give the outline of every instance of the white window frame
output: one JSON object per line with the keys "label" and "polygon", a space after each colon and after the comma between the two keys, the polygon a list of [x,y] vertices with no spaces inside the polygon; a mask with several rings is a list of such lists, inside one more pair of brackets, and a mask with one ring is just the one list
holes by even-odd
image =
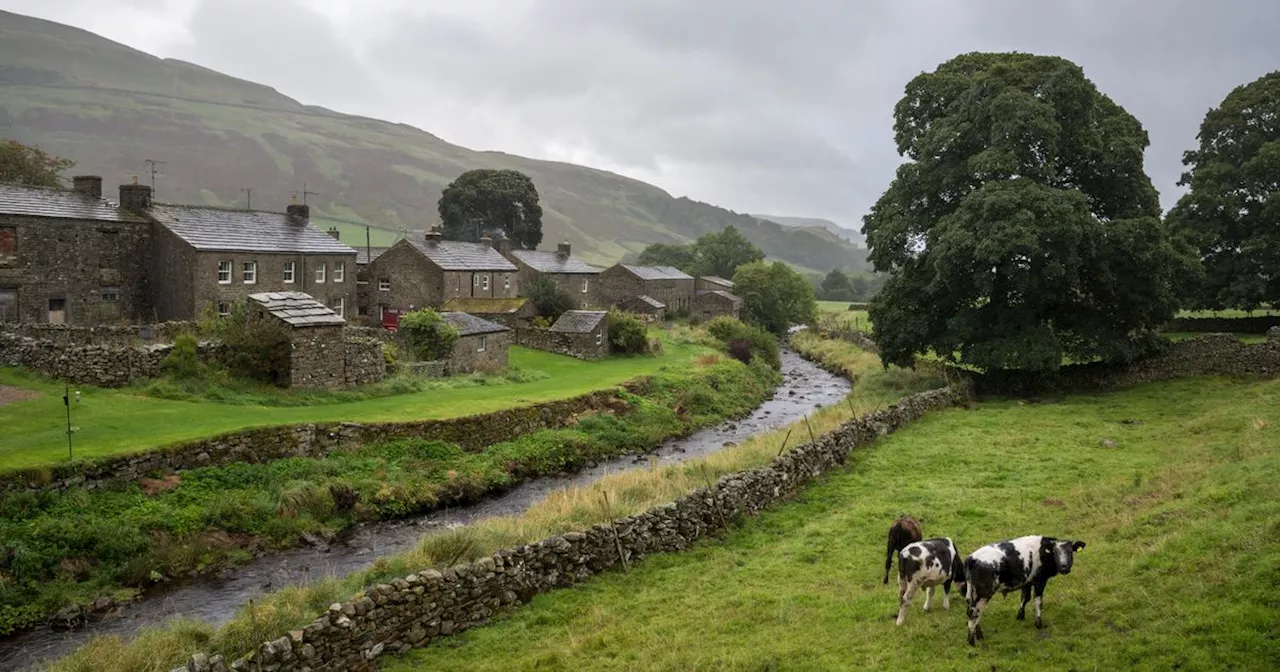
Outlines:
{"label": "white window frame", "polygon": [[242,268],[242,279],[244,284],[256,284],[257,268],[257,261],[248,261],[243,263]]}
{"label": "white window frame", "polygon": [[333,268],[332,281],[334,283],[340,283],[344,282],[345,276],[345,264],[342,262],[337,262]]}
{"label": "white window frame", "polygon": [[295,273],[296,267],[295,262],[290,261],[284,263],[283,272],[283,280],[284,284],[294,284],[295,280]]}
{"label": "white window frame", "polygon": [[219,301],[216,305],[216,309],[219,317],[226,317],[230,316],[231,312],[229,303]]}
{"label": "white window frame", "polygon": [[477,346],[477,352],[484,352],[487,347],[487,335],[478,335]]}
{"label": "white window frame", "polygon": [[325,262],[319,262],[315,267],[315,284],[325,284],[326,278],[327,266]]}
{"label": "white window frame", "polygon": [[490,287],[490,278],[489,274],[481,274],[481,291],[489,291]]}
{"label": "white window frame", "polygon": [[345,319],[345,297],[338,297],[335,301],[334,305],[331,307],[338,316]]}
{"label": "white window frame", "polygon": [[584,277],[582,282],[582,286],[581,293],[587,294],[589,290],[589,278]]}
{"label": "white window frame", "polygon": [[120,287],[100,287],[100,301],[107,303],[119,303],[120,299]]}
{"label": "white window frame", "polygon": [[461,281],[461,275],[455,275],[455,294],[460,293]]}
{"label": "white window frame", "polygon": [[391,279],[388,277],[379,277],[378,280],[378,287],[379,291],[391,291]]}
{"label": "white window frame", "polygon": [[232,260],[219,260],[218,263],[217,280],[218,284],[231,284],[234,265]]}
{"label": "white window frame", "polygon": [[509,274],[504,274],[504,289],[510,289],[510,274],[508,273]]}
{"label": "white window frame", "polygon": [[480,283],[480,278],[479,274],[472,273],[473,281],[473,287],[478,287]]}
{"label": "white window frame", "polygon": [[603,331],[599,331],[601,332],[597,332],[595,342],[596,346],[601,346],[603,343]]}

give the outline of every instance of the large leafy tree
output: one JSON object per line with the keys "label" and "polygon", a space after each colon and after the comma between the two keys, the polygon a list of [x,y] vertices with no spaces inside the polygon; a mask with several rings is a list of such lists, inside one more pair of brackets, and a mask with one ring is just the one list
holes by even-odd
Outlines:
{"label": "large leafy tree", "polygon": [[688,272],[693,268],[696,258],[691,245],[679,245],[656,243],[648,246],[640,253],[637,263],[641,265],[654,266],[670,266]]}
{"label": "large leafy tree", "polygon": [[1171,212],[1168,219],[1174,233],[1194,247],[1204,266],[1204,279],[1191,301],[1194,307],[1254,309],[1263,303],[1280,303],[1280,70],[1233,90],[1218,107],[1208,112],[1199,130],[1199,148],[1184,154],[1184,164],[1188,167],[1179,184],[1191,187]]}
{"label": "large leafy tree", "polygon": [[782,262],[765,263],[757,260],[739,267],[733,277],[734,292],[743,299],[743,306],[747,319],[776,334],[784,334],[791,325],[814,323],[817,317],[817,308],[814,287],[805,277]]}
{"label": "large leafy tree", "polygon": [[535,249],[542,239],[542,212],[536,187],[529,177],[518,171],[510,170],[478,169],[465,172],[444,189],[438,205],[443,237],[452,240],[477,241],[486,233],[500,232],[525,249]]}
{"label": "large leafy tree", "polygon": [[909,159],[863,221],[874,266],[891,275],[872,303],[870,315],[885,364],[910,365],[916,353],[931,352],[983,368],[1053,370],[1068,356],[1074,359],[1127,359],[1141,355],[1154,340],[1154,330],[1171,318],[1177,306],[1175,281],[1190,265],[1174,247],[1162,224],[1156,190],[1142,168],[1148,136],[1138,121],[1094,86],[1078,66],[1062,58],[1013,53],[970,53],[955,58],[911,80],[894,112],[897,150]]}
{"label": "large leafy tree", "polygon": [[850,277],[839,269],[832,269],[823,279],[819,287],[818,298],[833,301],[854,301],[854,289]]}
{"label": "large leafy tree", "polygon": [[74,166],[73,160],[49,155],[38,147],[25,145],[14,140],[0,140],[0,182],[6,182],[48,187],[62,187],[66,185],[60,174]]}
{"label": "large leafy tree", "polygon": [[731,278],[740,266],[754,262],[762,261],[765,256],[761,250],[749,241],[733,226],[729,226],[717,232],[705,234],[697,239],[693,246],[695,261],[692,272],[697,275],[710,275]]}

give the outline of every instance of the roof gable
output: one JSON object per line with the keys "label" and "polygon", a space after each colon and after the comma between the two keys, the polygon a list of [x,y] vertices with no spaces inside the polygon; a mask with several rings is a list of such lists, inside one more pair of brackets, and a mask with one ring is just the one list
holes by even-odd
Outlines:
{"label": "roof gable", "polygon": [[447,322],[457,328],[460,336],[465,336],[510,331],[507,327],[464,312],[449,311],[439,313]]}
{"label": "roof gable", "polygon": [[312,225],[299,223],[283,213],[155,204],[149,210],[150,215],[161,225],[198,250],[237,251],[277,253],[355,254],[355,250]]}
{"label": "roof gable", "polygon": [[517,267],[492,247],[478,243],[442,240],[433,245],[424,241],[407,240],[410,245],[435,265],[446,271],[516,271]]}
{"label": "roof gable", "polygon": [[0,183],[0,214],[97,221],[146,223],[146,219],[101,198],[93,198],[72,190],[7,183]]}

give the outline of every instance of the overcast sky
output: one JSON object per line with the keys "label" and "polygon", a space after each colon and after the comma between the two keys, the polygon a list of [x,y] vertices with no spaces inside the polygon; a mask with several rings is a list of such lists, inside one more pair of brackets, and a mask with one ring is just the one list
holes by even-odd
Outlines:
{"label": "overcast sky", "polygon": [[892,140],[892,109],[908,79],[962,52],[1012,50],[1061,55],[1078,63],[1102,90],[1140,119],[1152,137],[1146,163],[1167,208],[1177,199],[1181,152],[1193,146],[1199,122],[1232,88],[1280,67],[1280,2],[1269,0],[400,0],[0,0],[0,8],[71,24],[156,55],[178,58],[271,86],[302,102],[414,125],[460,145],[591,165],[649,181],[669,191],[744,212],[827,217],[854,228],[891,179],[899,161]]}

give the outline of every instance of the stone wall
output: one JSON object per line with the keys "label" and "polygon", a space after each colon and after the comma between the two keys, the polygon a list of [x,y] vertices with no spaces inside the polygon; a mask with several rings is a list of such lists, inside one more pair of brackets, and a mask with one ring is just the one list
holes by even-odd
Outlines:
{"label": "stone wall", "polygon": [[290,329],[290,387],[302,389],[330,389],[342,387],[346,382],[345,368],[346,356],[346,346],[343,335],[343,326],[333,325],[296,328]]}
{"label": "stone wall", "polygon": [[85,326],[55,325],[36,323],[0,324],[0,332],[68,345],[132,345],[148,343],[171,343],[177,335],[195,331],[195,322],[173,321],[163,323],[125,326],[111,325]]}
{"label": "stone wall", "polygon": [[311,624],[260,645],[251,654],[230,664],[219,656],[194,655],[182,670],[197,672],[268,669],[279,672],[377,669],[377,658],[384,653],[400,653],[482,624],[500,611],[529,601],[534,595],[577,583],[625,563],[633,563],[653,553],[688,550],[700,539],[728,528],[740,516],[756,514],[775,503],[789,498],[813,479],[843,464],[853,450],[922,417],[927,412],[965,403],[970,395],[964,387],[929,391],[909,397],[886,409],[850,421],[812,443],[800,445],[762,467],[725,476],[713,485],[638,514],[495,553],[442,571],[429,569],[371,587],[359,598],[334,605]]}
{"label": "stone wall", "polygon": [[1197,375],[1280,375],[1280,327],[1268,332],[1268,341],[1264,343],[1246,344],[1229,334],[1214,334],[1170,344],[1161,354],[1121,367],[1100,363],[1066,366],[1056,372],[1037,374],[1021,372],[990,372],[983,374],[965,372],[979,393],[1016,396],[1078,392],[1097,392],[1143,383]]}
{"label": "stone wall", "polygon": [[348,331],[344,341],[344,369],[345,385],[357,386],[381,382],[386,376],[387,370],[386,361],[383,354],[383,341],[374,337],[356,336]]}
{"label": "stone wall", "polygon": [[515,333],[515,343],[522,346],[591,361],[607,358],[609,345],[606,338],[597,344],[597,333],[584,334],[555,332],[546,329],[530,328],[518,328]]}
{"label": "stone wall", "polygon": [[1273,327],[1280,326],[1280,315],[1268,315],[1255,317],[1225,318],[1208,317],[1200,318],[1176,318],[1165,327],[1165,331],[1174,332],[1215,333],[1236,333],[1263,334]]}
{"label": "stone wall", "polygon": [[[94,344],[90,345],[70,345],[47,340],[30,338],[0,331],[0,365],[21,367],[51,377],[66,380],[74,384],[111,388],[127,386],[133,382],[158,375],[160,364],[172,349],[172,344],[159,344],[134,346]],[[202,343],[199,351],[202,356],[216,356],[216,344]]]}
{"label": "stone wall", "polygon": [[411,438],[446,441],[472,451],[542,429],[561,427],[583,412],[610,407],[615,403],[616,392],[605,390],[567,399],[459,418],[406,422],[365,424],[353,422],[310,423],[254,428],[176,444],[137,454],[0,473],[0,491],[62,489],[70,487],[97,487],[110,481],[133,480],[145,476],[158,476],[191,468],[240,462],[261,463],[291,457],[321,457],[335,450],[353,449],[367,444]]}
{"label": "stone wall", "polygon": [[451,375],[465,374],[475,372],[495,373],[505,371],[508,365],[508,352],[512,337],[512,333],[508,331],[462,336],[455,342],[448,363],[448,369]]}

